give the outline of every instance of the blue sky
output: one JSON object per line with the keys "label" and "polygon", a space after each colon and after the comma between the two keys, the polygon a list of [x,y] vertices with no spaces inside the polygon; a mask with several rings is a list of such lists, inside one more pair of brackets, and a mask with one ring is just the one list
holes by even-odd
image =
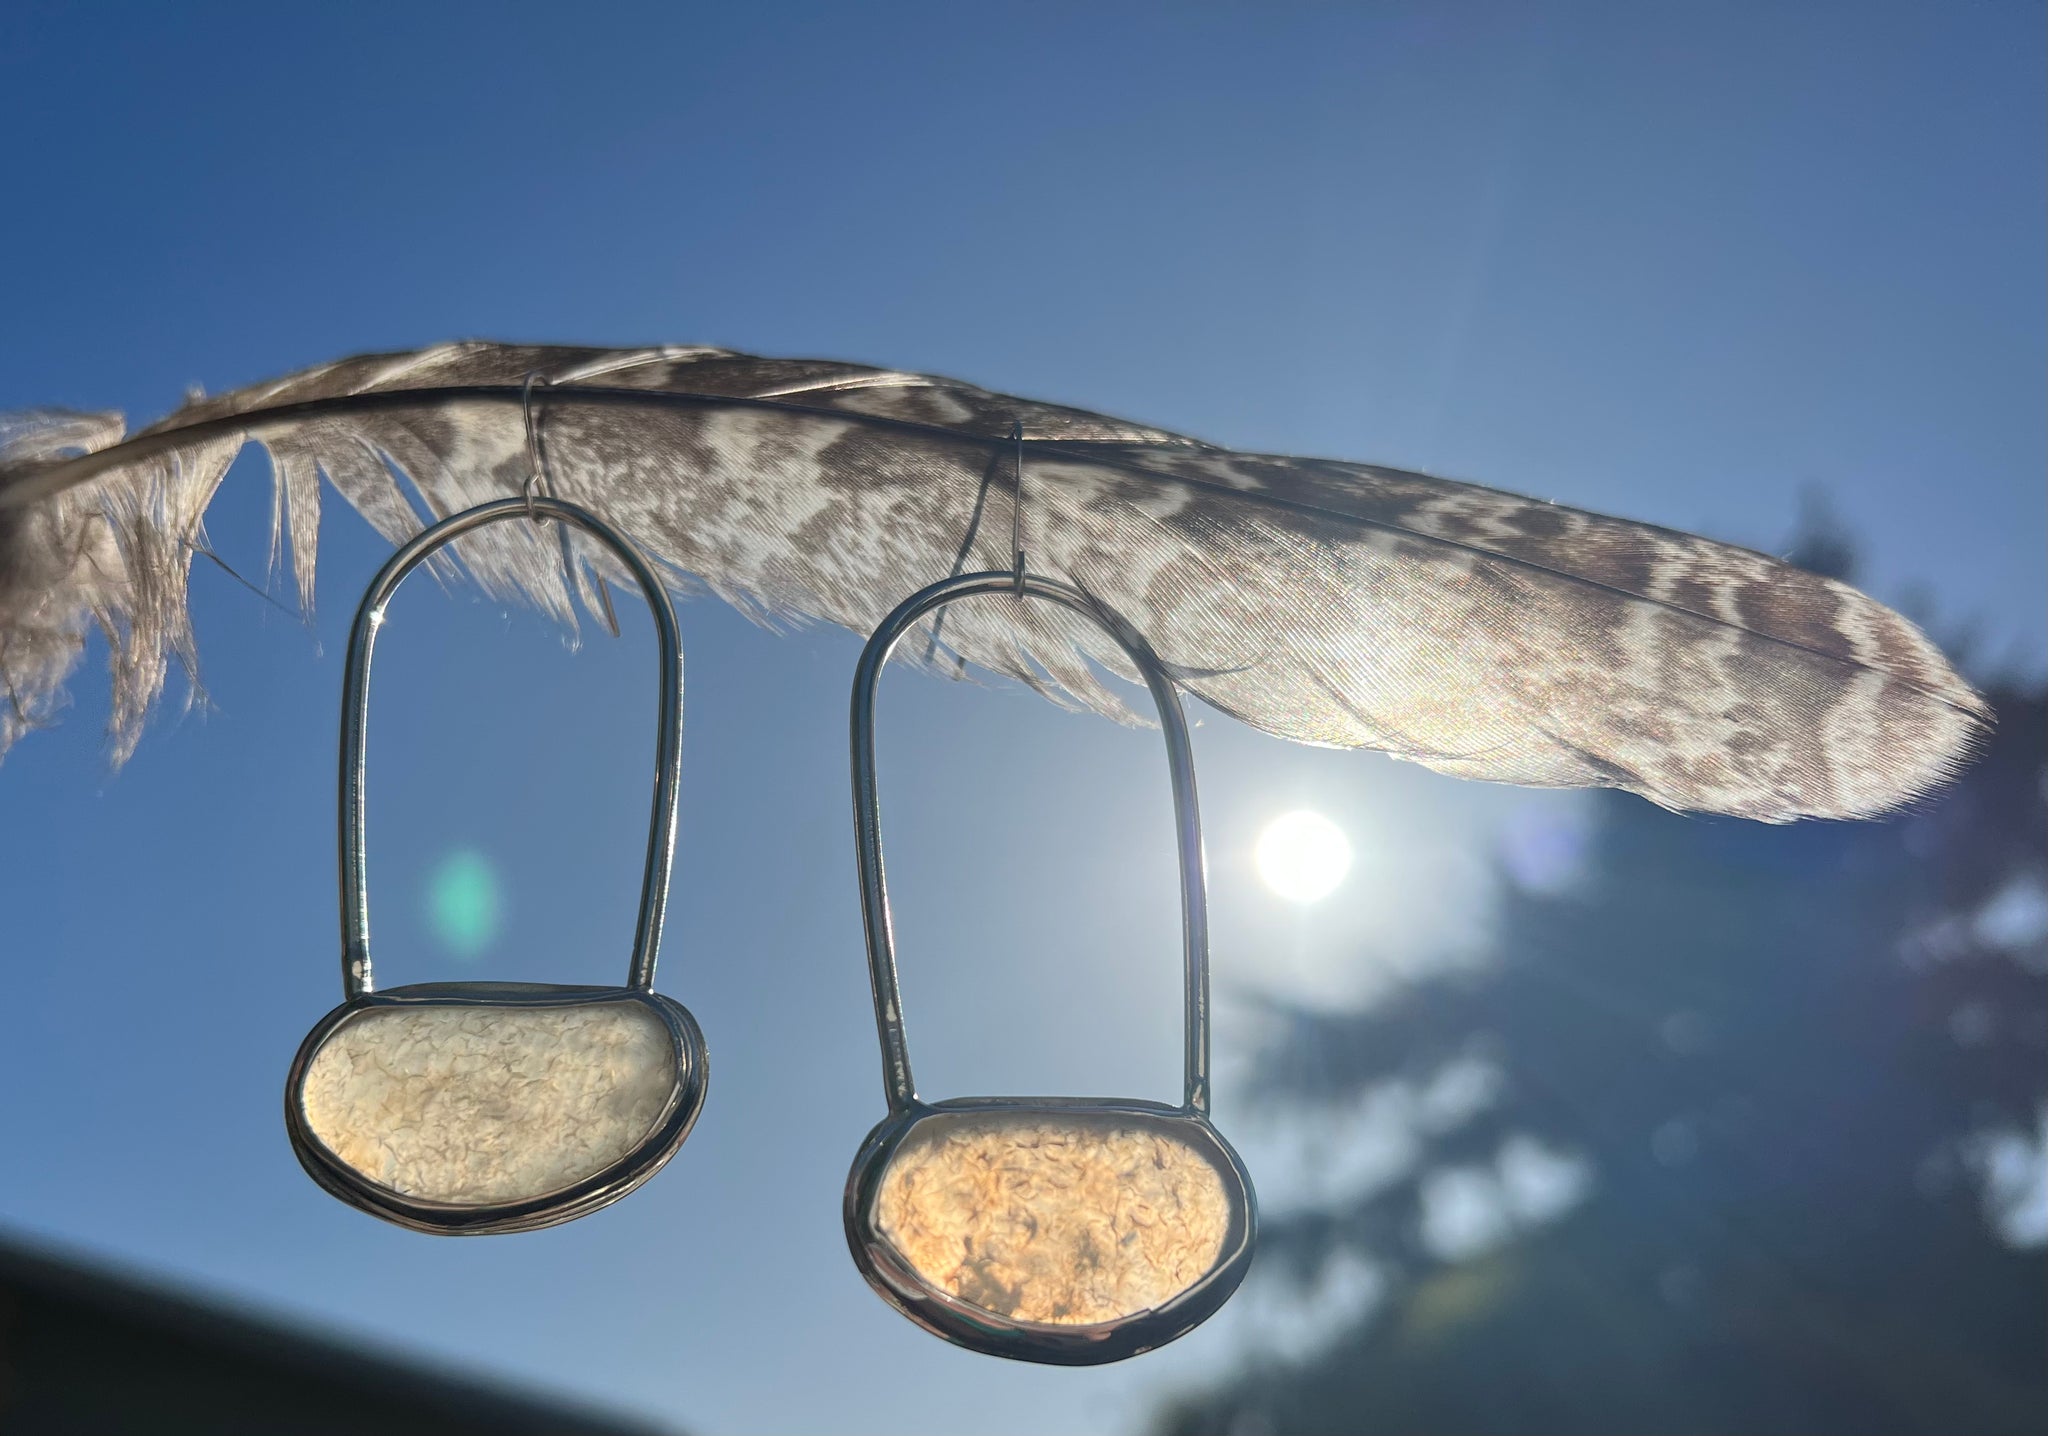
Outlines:
{"label": "blue sky", "polygon": [[[0,123],[10,139],[0,409],[53,402],[154,418],[195,382],[213,391],[350,352],[477,336],[601,343],[705,342],[930,370],[1256,448],[1393,462],[1778,549],[1809,486],[1822,488],[1866,549],[1871,592],[1979,626],[1986,660],[2038,672],[2048,655],[2044,573],[2043,10],[2037,5],[1654,7],[666,7],[57,8],[22,4],[0,21]],[[332,746],[345,624],[380,549],[362,522],[331,507],[315,621],[308,629],[202,566],[193,582],[209,707],[159,721],[126,770],[106,769],[99,654],[78,675],[72,712],[0,764],[0,875],[11,976],[0,1076],[0,1223],[425,1356],[660,1414],[703,1431],[1128,1429],[1153,1394],[1243,1360],[1261,1317],[1232,1312],[1162,1354],[1101,1372],[1040,1371],[962,1354],[913,1329],[864,1289],[837,1229],[844,1166],[881,1107],[848,842],[843,717],[857,641],[840,631],[771,635],[706,602],[689,603],[683,838],[661,985],[698,1013],[714,1054],[706,1116],[671,1169],[625,1204],[546,1234],[449,1243],[386,1228],[328,1200],[295,1167],[277,1114],[284,1064],[335,999]],[[1177,1072],[1171,836],[1158,740],[1005,693],[898,676],[883,695],[883,780],[914,1053],[927,1091],[1170,1094]],[[594,982],[624,968],[637,878],[653,675],[644,620],[572,653],[539,619],[419,585],[402,596],[380,654],[370,837],[381,966],[389,981],[473,975]],[[1209,715],[1195,735],[1210,824],[1220,984],[1347,1003],[1482,932],[1503,835],[1569,825],[1574,799],[1457,783],[1367,756],[1293,749]],[[1247,854],[1262,821],[1299,805],[1330,813],[1360,849],[1355,878],[1323,907],[1293,910],[1258,888]],[[504,932],[479,959],[435,941],[426,877],[452,853],[478,853],[505,885]],[[213,511],[215,546],[260,571],[269,503],[264,465],[247,459]],[[1257,1026],[1224,1004],[1219,1122],[1254,1165],[1273,1121],[1230,1091]]]}

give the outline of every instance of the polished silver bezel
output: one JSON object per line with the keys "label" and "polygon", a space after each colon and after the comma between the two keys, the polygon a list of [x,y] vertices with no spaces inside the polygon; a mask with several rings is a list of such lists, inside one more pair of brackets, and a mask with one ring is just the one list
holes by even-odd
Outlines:
{"label": "polished silver bezel", "polygon": [[[1239,1157],[1205,1117],[1178,1107],[1136,1100],[1036,1097],[952,1099],[893,1111],[869,1133],[854,1162],[845,1191],[844,1216],[852,1259],[873,1288],[910,1320],[953,1343],[987,1355],[1058,1365],[1097,1365],[1137,1356],[1177,1339],[1211,1316],[1236,1291],[1249,1266],[1256,1237],[1256,1203],[1250,1179]],[[1206,1155],[1224,1182],[1232,1219],[1216,1264],[1199,1280],[1162,1306],[1103,1323],[1069,1324],[1022,1321],[994,1313],[938,1289],[917,1272],[879,1229],[875,1213],[882,1181],[898,1149],[919,1126],[993,1113],[1050,1118],[1111,1116],[1154,1129],[1169,1128],[1174,1137]]]}
{"label": "polished silver bezel", "polygon": [[[1205,863],[1191,745],[1177,690],[1165,664],[1129,623],[1074,586],[1023,572],[1019,570],[962,575],[935,583],[904,599],[872,633],[857,666],[849,712],[856,852],[871,985],[889,1114],[871,1131],[855,1160],[844,1195],[844,1222],[854,1262],[877,1292],[917,1324],[956,1344],[988,1355],[1053,1364],[1089,1365],[1121,1360],[1175,1340],[1215,1312],[1240,1284],[1256,1242],[1256,1201],[1242,1161],[1210,1124],[1208,931]],[[951,602],[994,593],[1051,601],[1100,625],[1120,647],[1154,698],[1167,751],[1174,806],[1183,921],[1184,1091],[1180,1107],[1139,1100],[1060,1098],[971,1098],[928,1103],[917,1096],[907,1048],[882,843],[875,752],[874,703],[879,677],[894,647],[916,622]],[[988,1113],[1119,1116],[1156,1126],[1173,1125],[1176,1135],[1210,1154],[1231,1198],[1232,1220],[1223,1253],[1210,1273],[1163,1306],[1103,1324],[1077,1325],[1020,1321],[987,1311],[936,1288],[916,1272],[877,1229],[874,1209],[882,1176],[909,1131],[927,1120]]]}
{"label": "polished silver bezel", "polygon": [[[326,1191],[357,1209],[416,1231],[442,1235],[485,1235],[535,1230],[583,1216],[628,1195],[659,1171],[680,1147],[701,1111],[708,1079],[708,1058],[700,1028],[686,1008],[661,994],[617,987],[498,983],[439,983],[414,985],[360,995],[331,1010],[309,1033],[293,1059],[286,1084],[285,1120],[293,1151],[308,1174]],[[420,1200],[375,1182],[341,1160],[312,1130],[303,1109],[303,1082],[310,1063],[327,1039],[352,1020],[379,1009],[437,1006],[466,1008],[591,1006],[622,1002],[635,1002],[655,1012],[669,1034],[676,1063],[675,1087],[659,1121],[633,1150],[613,1164],[569,1186],[506,1204],[459,1204]]]}
{"label": "polished silver bezel", "polygon": [[[709,1062],[701,1030],[686,1008],[652,990],[676,842],[682,706],[682,656],[673,604],[647,559],[623,535],[587,510],[551,497],[533,494],[485,503],[443,519],[397,549],[374,576],[355,614],[344,671],[339,772],[343,1004],[322,1017],[300,1046],[287,1077],[284,1112],[291,1144],[303,1167],[324,1190],[362,1211],[417,1231],[449,1236],[527,1231],[574,1219],[629,1194],[661,1168],[685,1139],[703,1104]],[[404,579],[439,549],[478,527],[519,520],[560,525],[566,561],[573,561],[566,533],[577,528],[610,550],[640,586],[654,624],[659,670],[651,816],[639,907],[625,987],[493,983],[418,984],[376,992],[371,961],[365,832],[368,700],[373,653],[387,605]],[[591,1005],[623,1001],[638,1002],[655,1012],[670,1035],[677,1079],[668,1107],[653,1131],[626,1157],[566,1188],[510,1203],[467,1205],[418,1200],[374,1182],[340,1160],[311,1130],[303,1109],[302,1086],[310,1059],[335,1030],[369,1010],[406,1006],[541,1007]]]}

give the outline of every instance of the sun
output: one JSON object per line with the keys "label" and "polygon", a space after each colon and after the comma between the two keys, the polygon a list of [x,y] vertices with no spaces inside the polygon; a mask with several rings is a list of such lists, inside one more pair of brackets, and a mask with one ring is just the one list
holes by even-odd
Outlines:
{"label": "sun", "polygon": [[1261,878],[1274,893],[1293,902],[1306,903],[1322,900],[1342,882],[1352,863],[1352,849],[1344,833],[1332,821],[1313,811],[1301,810],[1281,815],[1266,826],[1255,845],[1255,862]]}

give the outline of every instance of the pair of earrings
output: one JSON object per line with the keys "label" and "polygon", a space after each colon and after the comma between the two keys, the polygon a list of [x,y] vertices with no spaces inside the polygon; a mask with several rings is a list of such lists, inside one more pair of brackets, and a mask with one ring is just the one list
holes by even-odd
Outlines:
{"label": "pair of earrings", "polygon": [[[1253,1189],[1240,1159],[1209,1123],[1207,930],[1204,862],[1191,752],[1177,689],[1144,637],[1071,586],[1021,572],[962,575],[924,588],[893,611],[869,639],[855,674],[851,723],[856,842],[870,972],[889,1110],[860,1148],[845,1190],[844,1218],[853,1259],[873,1288],[914,1322],[958,1344],[987,1354],[1074,1366],[1120,1360],[1172,1341],[1214,1313],[1242,1281],[1256,1233]],[[297,1158],[320,1186],[354,1207],[415,1230],[450,1235],[527,1231],[573,1219],[629,1194],[659,1170],[682,1144],[703,1105],[708,1071],[704,1037],[688,1010],[652,988],[674,848],[681,727],[681,655],[673,606],[650,565],[628,540],[583,508],[533,494],[477,506],[430,527],[394,554],[370,584],[352,627],[344,684],[341,754],[341,864],[344,1002],[314,1025],[286,1080],[286,1124]],[[1184,928],[1185,1088],[1180,1106],[1122,1099],[976,1098],[926,1102],[915,1093],[905,1039],[881,846],[873,725],[874,688],[894,646],[914,624],[950,602],[999,592],[1057,603],[1102,625],[1148,684],[1166,737],[1176,814]],[[661,672],[652,822],[628,983],[622,987],[466,982],[373,987],[363,853],[365,741],[371,652],[390,597],[413,568],[460,535],[512,518],[553,521],[584,531],[612,552],[641,587],[655,622]]]}

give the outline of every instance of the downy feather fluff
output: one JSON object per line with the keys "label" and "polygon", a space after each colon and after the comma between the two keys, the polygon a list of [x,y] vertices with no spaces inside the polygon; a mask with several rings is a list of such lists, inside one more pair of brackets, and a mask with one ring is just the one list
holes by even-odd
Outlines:
{"label": "downy feather fluff", "polygon": [[[521,389],[532,375],[534,427],[551,489],[623,528],[682,585],[693,579],[757,618],[824,619],[864,634],[912,590],[954,571],[1008,568],[1018,460],[1024,472],[1022,530],[1032,569],[1074,583],[1132,622],[1204,701],[1262,730],[1297,742],[1383,750],[1451,774],[1538,786],[1614,785],[1668,806],[1774,820],[1875,815],[1941,784],[1989,721],[1987,707],[1913,624],[1849,587],[1741,547],[1376,465],[1236,452],[1109,417],[992,393],[958,381],[826,361],[764,359],[711,348],[615,350],[463,342],[410,353],[359,356],[192,403],[125,439],[119,415],[39,411],[0,419],[0,751],[53,712],[91,626],[112,648],[114,757],[127,757],[165,680],[168,656],[195,663],[185,589],[206,506],[245,441],[267,447],[276,477],[273,558],[286,539],[302,603],[311,603],[323,477],[394,544],[423,526],[407,486],[435,517],[520,490],[530,471]],[[952,609],[937,634],[904,652],[955,671],[967,664],[1023,681],[1055,700],[1128,717],[1085,660],[1121,670],[1096,634],[1051,607],[996,599]],[[460,557],[483,588],[574,622],[573,589],[588,604],[609,560],[580,544],[567,565],[556,534],[503,524],[461,541]]]}

